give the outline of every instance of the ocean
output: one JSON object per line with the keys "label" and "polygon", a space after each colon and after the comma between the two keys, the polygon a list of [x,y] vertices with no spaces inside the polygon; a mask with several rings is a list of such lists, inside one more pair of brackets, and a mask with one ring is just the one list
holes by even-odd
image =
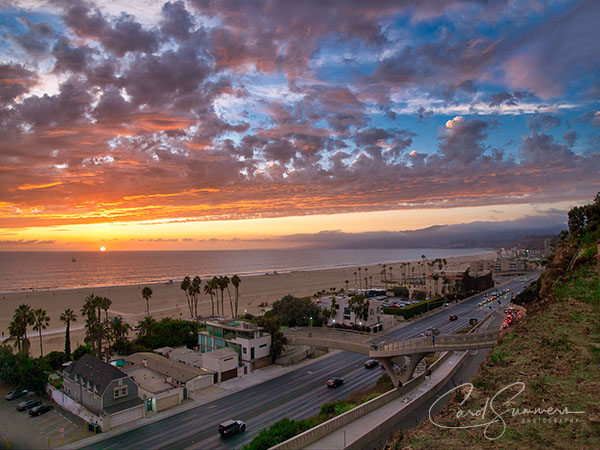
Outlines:
{"label": "ocean", "polygon": [[184,276],[199,276],[203,279],[217,275],[257,275],[275,271],[280,272],[323,269],[339,267],[360,266],[420,260],[422,254],[429,259],[487,253],[489,250],[477,249],[287,249],[283,250],[181,251],[121,251],[99,252],[0,252],[0,292],[5,292],[36,289],[65,289],[87,287],[128,285],[182,280]]}

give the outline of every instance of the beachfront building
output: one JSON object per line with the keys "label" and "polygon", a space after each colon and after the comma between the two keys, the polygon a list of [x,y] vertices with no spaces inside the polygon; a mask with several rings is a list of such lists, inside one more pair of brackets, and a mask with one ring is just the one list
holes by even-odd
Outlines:
{"label": "beachfront building", "polygon": [[118,426],[144,417],[143,401],[138,397],[138,387],[129,375],[116,367],[86,353],[78,360],[70,364],[63,370],[63,393],[85,408],[98,418],[101,425],[102,431],[107,431]]}
{"label": "beachfront building", "polygon": [[146,403],[147,410],[160,411],[179,404],[186,398],[197,399],[201,397],[203,389],[212,385],[214,380],[214,375],[212,371],[188,366],[180,362],[171,360],[155,353],[139,352],[121,358],[124,363],[123,372],[128,373],[139,387],[140,396]]}
{"label": "beachfront building", "polygon": [[514,272],[523,272],[527,270],[526,262],[521,260],[495,259],[497,260],[486,260],[474,261],[470,263],[470,272],[474,274],[491,272],[495,273]]}
{"label": "beachfront building", "polygon": [[206,331],[199,332],[199,348],[201,353],[206,353],[221,349],[228,347],[236,351],[239,357],[239,364],[244,367],[245,372],[254,370],[266,366],[270,364],[270,356],[271,336],[261,328],[249,322],[231,319],[214,319],[206,321]]}
{"label": "beachfront building", "polygon": [[317,303],[319,307],[330,312],[327,324],[329,326],[334,326],[337,324],[351,326],[355,325],[367,327],[374,332],[390,328],[394,322],[394,316],[383,315],[383,309],[382,302],[386,300],[386,297],[374,297],[365,299],[369,304],[367,318],[357,317],[350,307],[349,303],[352,296],[322,296]]}
{"label": "beachfront building", "polygon": [[449,272],[439,273],[435,272],[426,278],[425,283],[425,289],[428,297],[453,295],[457,296],[479,292],[494,287],[494,281],[491,271],[484,275],[478,276],[471,276],[468,269],[463,272]]}
{"label": "beachfront building", "polygon": [[188,366],[200,369],[205,367],[203,364],[203,355],[199,352],[188,348],[184,346],[182,347],[164,347],[154,350],[153,352],[161,355],[171,360],[180,362]]}

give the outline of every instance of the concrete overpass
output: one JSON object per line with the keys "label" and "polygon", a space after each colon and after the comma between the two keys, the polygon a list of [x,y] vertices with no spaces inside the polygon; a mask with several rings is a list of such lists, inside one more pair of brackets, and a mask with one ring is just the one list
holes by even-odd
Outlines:
{"label": "concrete overpass", "polygon": [[[429,354],[448,351],[460,351],[493,347],[496,343],[499,331],[490,331],[477,333],[442,335],[436,336],[435,345],[430,337],[401,340],[393,340],[393,338],[349,330],[319,327],[294,327],[284,332],[289,344],[333,348],[367,355],[371,358],[379,360],[384,367],[396,387],[410,380],[419,362]],[[398,375],[394,369],[392,359],[402,357],[408,361],[402,373]]]}

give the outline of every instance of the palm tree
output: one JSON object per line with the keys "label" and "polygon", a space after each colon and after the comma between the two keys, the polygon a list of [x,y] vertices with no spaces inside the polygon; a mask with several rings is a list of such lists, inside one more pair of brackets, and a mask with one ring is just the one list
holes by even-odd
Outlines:
{"label": "palm tree", "polygon": [[361,280],[362,276],[361,271],[362,270],[359,266],[358,270],[359,278],[359,289],[362,289],[362,284]]}
{"label": "palm tree", "polygon": [[19,354],[22,350],[23,340],[24,328],[18,321],[12,320],[9,325],[8,329],[9,333],[9,339],[15,339],[15,343],[14,346]]}
{"label": "palm tree", "polygon": [[21,351],[28,355],[29,347],[29,342],[27,338],[27,325],[34,325],[34,315],[32,310],[30,306],[26,304],[21,304],[15,311],[13,319],[16,323],[18,328],[22,331],[22,340]]}
{"label": "palm tree", "polygon": [[34,320],[33,327],[34,330],[39,332],[40,350],[40,357],[43,357],[42,332],[42,330],[47,328],[49,324],[50,319],[45,310],[41,308],[39,308],[33,311]]}
{"label": "palm tree", "polygon": [[[369,268],[365,267],[365,278],[369,277],[368,276],[368,269]],[[365,281],[366,286],[365,287],[367,290],[369,287]]]}
{"label": "palm tree", "polygon": [[393,283],[393,275],[392,271],[393,267],[391,266],[388,267],[390,276],[390,282]]}
{"label": "palm tree", "polygon": [[350,280],[345,280],[346,290],[347,293],[349,289],[349,287],[348,289],[349,281]]}
{"label": "palm tree", "polygon": [[384,267],[380,272],[381,277],[381,281],[384,283],[384,287],[387,286],[386,273],[386,268]]}
{"label": "palm tree", "polygon": [[198,307],[199,295],[201,292],[201,279],[199,276],[195,276],[192,281],[189,291],[193,304],[193,316],[198,322]]}
{"label": "palm tree", "polygon": [[74,311],[68,308],[60,315],[59,320],[66,324],[65,345],[65,354],[67,359],[69,360],[71,359],[70,330],[70,323],[75,322],[77,317],[74,312]]}
{"label": "palm tree", "polygon": [[223,314],[222,310],[220,313],[218,290],[220,285],[219,284],[219,277],[215,276],[211,279],[211,280],[214,291],[216,295],[217,313],[217,315],[222,314]]}
{"label": "palm tree", "polygon": [[147,306],[147,316],[149,316],[149,301],[153,294],[153,292],[151,288],[147,286],[145,286],[142,290],[141,295],[142,293],[142,297],[146,300]]}
{"label": "palm tree", "polygon": [[355,288],[356,288],[358,283],[357,280],[357,274],[356,270],[353,274],[355,279]]}
{"label": "palm tree", "polygon": [[121,317],[114,317],[112,323],[111,321],[110,326],[112,333],[112,337],[117,341],[126,341],[131,327],[128,323],[124,322]]}
{"label": "palm tree", "polygon": [[235,316],[237,316],[238,312],[239,291],[239,285],[241,284],[241,280],[239,276],[236,274],[231,278],[231,282],[235,288]]}
{"label": "palm tree", "polygon": [[210,295],[211,303],[211,314],[213,317],[215,313],[214,310],[214,300],[213,296],[215,292],[215,289],[214,284],[212,279],[206,282],[204,286],[204,293]]}
{"label": "palm tree", "polygon": [[151,335],[153,327],[155,326],[157,322],[150,316],[145,318],[141,321],[138,324],[140,337],[147,337]]}
{"label": "palm tree", "polygon": [[189,276],[186,276],[182,281],[180,285],[180,287],[184,292],[185,293],[189,311],[190,315],[190,317],[193,317],[193,313],[192,302],[189,295],[189,290],[191,286],[191,280]]}
{"label": "palm tree", "polygon": [[221,311],[223,315],[224,313],[224,291],[227,287],[228,289],[229,282],[229,278],[226,276],[220,276],[218,279],[218,285],[219,289],[221,292]]}

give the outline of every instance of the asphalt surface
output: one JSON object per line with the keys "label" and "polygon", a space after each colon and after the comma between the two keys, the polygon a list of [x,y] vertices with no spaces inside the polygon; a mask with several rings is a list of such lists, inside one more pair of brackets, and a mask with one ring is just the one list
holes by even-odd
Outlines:
{"label": "asphalt surface", "polygon": [[[263,429],[282,418],[301,419],[318,414],[323,403],[346,398],[353,392],[364,390],[373,386],[384,371],[379,369],[366,369],[362,366],[367,356],[348,352],[343,352],[250,388],[181,413],[96,443],[84,448],[93,449],[117,449],[162,448],[173,449],[196,448],[200,449],[239,448],[248,443]],[[507,306],[511,296],[519,293],[539,275],[530,275],[522,283],[521,276],[491,290],[510,288],[512,292],[503,297],[502,305],[492,301],[492,310],[476,305],[483,300],[483,292],[459,304],[440,308],[438,312],[386,335],[400,340],[416,337],[429,328],[438,328],[442,334],[449,334],[468,326],[470,317],[482,321],[491,311]],[[247,431],[225,440],[217,434],[218,424],[229,419],[242,419],[247,425]],[[337,376],[346,380],[340,388],[328,389],[325,382],[332,376]],[[448,321],[450,313],[459,316],[457,321]]]}

